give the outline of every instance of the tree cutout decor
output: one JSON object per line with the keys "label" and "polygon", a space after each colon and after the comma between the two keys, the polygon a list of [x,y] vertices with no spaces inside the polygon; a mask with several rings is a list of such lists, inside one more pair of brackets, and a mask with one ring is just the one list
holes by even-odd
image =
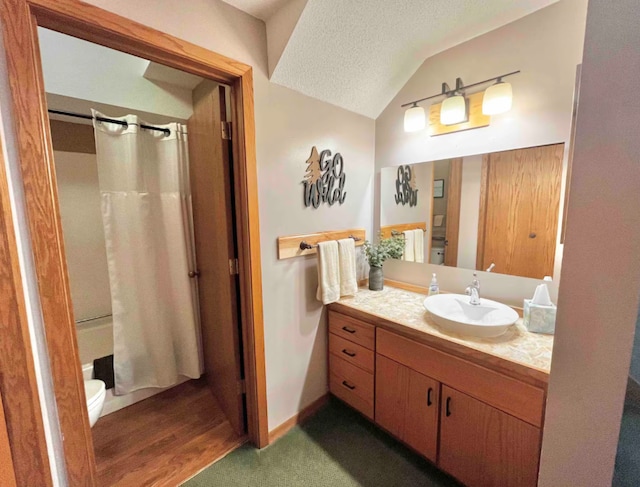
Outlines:
{"label": "tree cutout decor", "polygon": [[302,183],[304,187],[304,203],[305,207],[313,206],[313,208],[318,208],[321,203],[327,203],[330,207],[336,202],[342,204],[346,197],[346,193],[344,189],[346,178],[344,171],[344,162],[340,153],[337,153],[331,157],[331,151],[325,149],[319,154],[316,147],[313,145],[310,157],[306,160],[307,168]]}
{"label": "tree cutout decor", "polygon": [[398,167],[396,184],[396,191],[395,200],[396,204],[402,204],[403,206],[407,204],[411,207],[413,207],[417,205],[418,190],[416,186],[416,180],[410,165],[402,166],[402,165]]}

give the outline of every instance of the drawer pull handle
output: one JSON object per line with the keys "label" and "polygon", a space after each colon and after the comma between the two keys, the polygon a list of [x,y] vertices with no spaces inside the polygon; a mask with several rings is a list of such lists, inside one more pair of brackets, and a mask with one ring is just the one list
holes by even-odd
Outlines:
{"label": "drawer pull handle", "polygon": [[354,385],[349,384],[346,380],[341,383],[346,387],[351,390],[353,390],[357,387]]}
{"label": "drawer pull handle", "polygon": [[451,414],[450,405],[451,401],[451,397],[447,397],[446,401],[446,405],[445,412],[446,417],[449,417]]}
{"label": "drawer pull handle", "polygon": [[356,330],[352,328],[346,327],[348,326],[343,326],[342,329],[347,332],[351,334],[356,333]]}
{"label": "drawer pull handle", "polygon": [[355,357],[356,355],[356,353],[355,352],[351,352],[346,349],[344,349],[343,348],[342,353],[350,357]]}
{"label": "drawer pull handle", "polygon": [[433,403],[432,398],[433,388],[429,387],[427,393],[427,406],[431,406]]}

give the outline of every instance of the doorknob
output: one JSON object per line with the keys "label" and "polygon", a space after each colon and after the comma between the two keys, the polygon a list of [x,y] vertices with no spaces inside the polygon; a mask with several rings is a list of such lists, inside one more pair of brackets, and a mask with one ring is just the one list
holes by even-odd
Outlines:
{"label": "doorknob", "polygon": [[532,231],[529,235],[529,238],[533,239],[536,238],[537,234],[533,232]]}

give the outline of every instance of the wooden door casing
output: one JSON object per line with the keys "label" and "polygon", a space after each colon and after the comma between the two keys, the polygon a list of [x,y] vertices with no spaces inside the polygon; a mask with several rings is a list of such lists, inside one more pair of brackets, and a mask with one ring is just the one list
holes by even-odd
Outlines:
{"label": "wooden door casing", "polygon": [[196,254],[199,275],[198,284],[204,363],[207,381],[234,429],[241,435],[246,431],[241,386],[241,367],[237,283],[237,276],[230,271],[230,261],[236,258],[235,230],[233,220],[233,207],[232,174],[227,141],[222,139],[221,122],[226,121],[225,88],[212,81],[205,80],[194,89],[193,100],[194,112],[188,123],[189,158]]}
{"label": "wooden door casing", "polygon": [[496,272],[518,276],[542,279],[546,275],[553,275],[557,237],[564,143],[488,154],[483,157],[476,268],[482,271],[494,263]]}
{"label": "wooden door casing", "polygon": [[441,398],[440,445],[438,465],[469,487],[535,487],[537,481],[541,434],[539,429],[443,384]]}
{"label": "wooden door casing", "polygon": [[382,427],[433,462],[437,461],[438,441],[438,412],[440,384],[436,381],[405,366],[378,354],[376,360],[376,378],[375,421]]}
{"label": "wooden door casing", "polygon": [[449,186],[447,190],[447,206],[445,236],[445,250],[444,265],[457,267],[459,233],[461,202],[462,176],[462,158],[457,158],[450,161],[450,166],[448,182]]}

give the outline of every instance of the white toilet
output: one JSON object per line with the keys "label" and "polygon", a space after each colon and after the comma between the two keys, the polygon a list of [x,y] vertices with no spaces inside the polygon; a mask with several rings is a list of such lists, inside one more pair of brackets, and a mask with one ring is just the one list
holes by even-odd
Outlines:
{"label": "white toilet", "polygon": [[84,383],[89,418],[91,428],[97,422],[103,409],[106,395],[106,389],[104,381],[93,379],[91,380],[85,380]]}

